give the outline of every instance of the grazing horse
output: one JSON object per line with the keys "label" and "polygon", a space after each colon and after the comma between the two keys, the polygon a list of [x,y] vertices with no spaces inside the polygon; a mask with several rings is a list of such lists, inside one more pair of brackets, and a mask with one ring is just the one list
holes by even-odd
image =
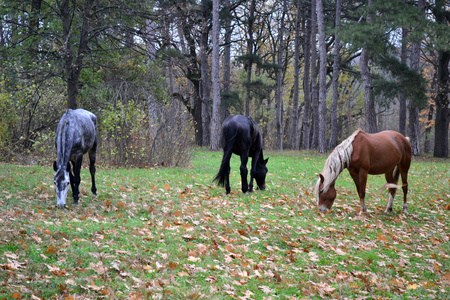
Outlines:
{"label": "grazing horse", "polygon": [[[78,204],[79,195],[80,173],[82,163],[83,155],[88,152],[90,161],[89,169],[91,174],[92,184],[91,191],[96,196],[95,173],[95,168],[97,141],[97,119],[95,115],[88,111],[81,109],[72,110],[70,108],[62,117],[58,125],[56,133],[55,143],[57,151],[57,161],[54,161],[53,166],[55,172],[54,181],[55,189],[57,197],[57,208],[64,208],[70,183],[73,194],[73,205]],[[72,174],[70,161],[74,169]]]}
{"label": "grazing horse", "polygon": [[[253,191],[253,178],[255,179],[259,189],[265,190],[265,179],[268,170],[266,166],[268,159],[264,160],[262,146],[262,138],[261,133],[258,127],[251,117],[247,117],[242,115],[234,115],[225,119],[222,125],[222,130],[221,141],[224,153],[220,169],[214,180],[217,180],[219,185],[223,186],[225,183],[226,194],[230,194],[229,174],[230,176],[230,160],[233,153],[240,156],[241,160],[240,172],[242,184],[242,190],[244,193]],[[250,174],[250,186],[247,182],[247,177],[248,171],[246,166],[249,157],[252,157],[252,164]]]}
{"label": "grazing horse", "polygon": [[359,129],[335,148],[326,161],[322,173],[318,175],[318,179],[315,188],[315,195],[317,202],[318,210],[325,211],[330,209],[336,197],[335,181],[342,171],[347,168],[356,186],[360,200],[361,209],[360,213],[366,213],[365,197],[366,183],[368,174],[374,175],[385,174],[385,178],[388,183],[384,186],[389,188],[389,199],[385,213],[392,212],[393,200],[398,187],[397,183],[400,175],[402,180],[403,200],[403,211],[407,214],[407,193],[408,189],[407,176],[411,161],[411,147],[408,139],[398,132],[392,131],[384,131],[379,133],[371,134],[366,133]]}

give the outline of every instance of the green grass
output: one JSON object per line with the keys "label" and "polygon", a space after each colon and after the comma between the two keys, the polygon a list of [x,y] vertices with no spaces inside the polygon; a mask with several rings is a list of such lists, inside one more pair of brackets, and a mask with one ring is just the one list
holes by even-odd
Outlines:
{"label": "green grass", "polygon": [[53,170],[49,167],[0,164],[0,299],[28,299],[34,297],[49,299],[64,299],[66,295],[78,299],[114,298],[215,299],[231,298],[252,299],[349,298],[368,297],[372,299],[399,298],[444,298],[450,293],[450,245],[449,241],[450,161],[415,157],[410,172],[409,215],[402,214],[402,193],[398,191],[392,214],[383,213],[387,200],[387,193],[378,194],[377,190],[384,183],[383,176],[370,176],[368,183],[366,202],[370,213],[362,216],[358,214],[359,202],[355,188],[347,171],[342,172],[336,184],[338,197],[330,213],[318,214],[312,190],[318,173],[322,168],[327,156],[306,152],[269,153],[267,189],[247,194],[240,192],[239,158],[232,156],[231,194],[227,196],[224,189],[211,182],[218,170],[222,154],[198,149],[189,168],[111,169],[99,167],[97,171],[98,198],[91,195],[89,174],[86,166],[82,171],[80,205],[62,210],[56,209],[56,198],[53,188]]}

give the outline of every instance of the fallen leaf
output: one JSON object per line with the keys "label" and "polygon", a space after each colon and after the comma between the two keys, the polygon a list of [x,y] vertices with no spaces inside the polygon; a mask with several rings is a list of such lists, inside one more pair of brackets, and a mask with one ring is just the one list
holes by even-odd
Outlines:
{"label": "fallen leaf", "polygon": [[410,290],[414,290],[420,287],[419,285],[415,284],[411,284],[407,286],[407,289]]}

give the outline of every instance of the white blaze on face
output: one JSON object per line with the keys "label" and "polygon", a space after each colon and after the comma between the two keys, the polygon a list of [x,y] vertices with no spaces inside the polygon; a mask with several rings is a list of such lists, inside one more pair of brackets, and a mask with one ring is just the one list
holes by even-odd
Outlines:
{"label": "white blaze on face", "polygon": [[[55,179],[54,183],[55,185],[55,190],[57,197],[57,207],[64,207],[65,205],[68,192],[69,188],[70,180],[69,173],[66,171],[60,171],[60,170],[55,173]],[[58,175],[57,177],[58,173],[60,173],[59,176]]]}

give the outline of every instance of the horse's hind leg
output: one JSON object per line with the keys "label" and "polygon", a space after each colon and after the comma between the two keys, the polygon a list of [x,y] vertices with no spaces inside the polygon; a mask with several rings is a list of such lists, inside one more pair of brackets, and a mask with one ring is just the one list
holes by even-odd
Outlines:
{"label": "horse's hind leg", "polygon": [[406,215],[407,213],[407,200],[408,186],[407,177],[408,169],[404,170],[403,168],[400,172],[402,180],[402,188],[404,197],[403,202],[403,211]]}
{"label": "horse's hind leg", "polygon": [[231,190],[230,185],[229,179],[230,177],[230,172],[231,168],[229,162],[227,168],[226,166],[225,175],[225,184],[226,194],[229,194]]}
{"label": "horse's hind leg", "polygon": [[248,156],[245,155],[241,155],[241,163],[240,170],[242,185],[242,192],[245,193],[248,191],[248,184],[247,180],[248,170],[246,165],[247,165],[248,160]]}
{"label": "horse's hind leg", "polygon": [[[385,177],[388,184],[392,184],[396,185],[398,181],[399,175],[399,171],[397,166],[393,171],[392,171],[385,173]],[[393,208],[393,200],[395,196],[396,192],[396,187],[389,187],[389,198],[385,213],[389,213],[392,212]]]}
{"label": "horse's hind leg", "polygon": [[89,156],[90,162],[89,169],[91,176],[92,185],[91,190],[93,194],[93,195],[97,195],[97,190],[95,182],[95,177],[96,167],[95,169],[96,156],[95,151],[91,151],[93,152],[89,152]]}
{"label": "horse's hind leg", "polygon": [[83,156],[81,155],[77,157],[73,168],[73,183],[72,187],[73,195],[73,204],[76,205],[78,204],[79,196],[79,185],[81,180],[80,175],[82,160]]}

